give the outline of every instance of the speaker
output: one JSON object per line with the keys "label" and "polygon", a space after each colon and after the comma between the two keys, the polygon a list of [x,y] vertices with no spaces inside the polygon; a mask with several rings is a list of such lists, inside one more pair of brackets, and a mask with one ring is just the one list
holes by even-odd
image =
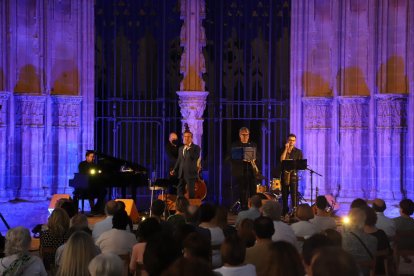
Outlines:
{"label": "speaker", "polygon": [[133,223],[137,223],[139,218],[139,215],[135,204],[133,200],[131,199],[115,199],[115,201],[122,201],[125,205],[125,209],[127,213],[130,217]]}
{"label": "speaker", "polygon": [[70,195],[68,194],[54,194],[51,199],[48,209],[49,213],[51,214],[55,208],[56,203],[61,199],[70,199]]}

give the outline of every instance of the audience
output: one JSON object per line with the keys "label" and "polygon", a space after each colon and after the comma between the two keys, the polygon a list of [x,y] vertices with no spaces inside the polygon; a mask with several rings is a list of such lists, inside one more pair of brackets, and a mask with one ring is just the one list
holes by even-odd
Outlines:
{"label": "audience", "polygon": [[96,241],[101,234],[108,230],[112,229],[112,220],[113,216],[116,212],[118,209],[118,205],[116,201],[112,200],[111,200],[106,203],[105,210],[106,217],[105,219],[101,221],[96,223],[93,228],[92,235],[93,239]]}
{"label": "audience", "polygon": [[30,276],[35,275],[46,276],[47,274],[44,265],[42,261],[39,257],[30,255],[29,250],[31,243],[31,238],[30,233],[28,229],[23,227],[15,227],[17,228],[12,228],[7,232],[5,240],[5,257],[0,259],[0,275],[15,275]]}
{"label": "audience", "polygon": [[263,216],[270,217],[273,221],[275,232],[272,237],[272,241],[284,241],[288,242],[297,247],[297,241],[296,236],[291,227],[287,224],[282,221],[281,222],[282,208],[278,202],[274,201],[266,201],[262,207]]}
{"label": "audience", "polygon": [[[414,212],[414,202],[410,199],[402,199],[399,204],[399,208],[400,216],[394,219],[396,227],[396,231],[397,235],[402,232],[413,231],[414,229],[414,219],[410,217]],[[407,237],[398,237],[398,240],[396,240],[396,245],[401,249],[414,249],[414,239]],[[406,261],[410,261],[406,258],[405,259]]]}
{"label": "audience", "polygon": [[101,234],[97,240],[96,245],[101,249],[102,253],[106,253],[110,252],[118,255],[127,254],[131,253],[132,249],[136,241],[135,235],[130,232],[126,230],[126,228],[129,222],[129,218],[125,210],[118,210],[114,215],[112,219],[113,224],[113,228]]}
{"label": "audience", "polygon": [[[48,217],[47,229],[40,231],[40,252],[42,252],[42,248],[51,248],[56,250],[59,247],[64,244],[70,224],[70,220],[68,215],[65,210],[59,208],[55,208],[49,218]],[[55,263],[55,253],[50,253],[46,252],[42,254],[43,259],[46,269],[49,269],[51,265]]]}
{"label": "audience", "polygon": [[172,226],[174,230],[179,226],[187,223],[187,219],[189,216],[189,208],[190,204],[187,198],[186,198],[182,196],[178,196],[176,200],[175,205],[176,210],[175,214],[168,217],[167,222]]}
{"label": "audience", "polygon": [[246,248],[252,247],[255,244],[256,238],[254,231],[254,223],[255,222],[250,219],[247,218],[242,220],[239,224],[237,228],[237,234],[245,244]]}
{"label": "audience", "polygon": [[225,237],[238,234],[235,227],[228,224],[228,215],[229,209],[224,206],[217,206],[216,209],[216,214],[214,219],[216,223],[217,226],[221,228],[223,232]]}
{"label": "audience", "polygon": [[[314,216],[312,209],[308,204],[300,204],[297,209],[296,216],[299,220],[299,222],[293,223],[291,227],[296,237],[300,237],[305,239],[313,235],[314,234],[321,232],[321,230],[315,225],[310,222],[310,221]],[[299,247],[301,247],[302,243],[299,243]]]}
{"label": "audience", "polygon": [[378,199],[373,200],[372,207],[375,211],[377,215],[377,219],[376,228],[383,230],[387,235],[387,236],[391,238],[395,236],[396,228],[394,220],[385,216],[384,213],[387,207],[385,202],[381,199],[376,198]]}
{"label": "audience", "polygon": [[[137,264],[143,265],[143,257],[145,250],[146,244],[149,238],[161,231],[161,226],[156,218],[149,218],[141,222],[138,228],[138,233],[137,231],[138,239],[138,243],[133,246],[129,267],[131,273],[135,273],[136,268]],[[143,276],[147,275],[145,269],[141,269],[141,275]]]}
{"label": "audience", "polygon": [[312,259],[318,250],[325,247],[330,247],[335,246],[334,242],[327,237],[326,235],[322,234],[315,234],[309,238],[304,241],[302,251],[302,255],[303,261],[305,268],[306,274],[309,275],[311,274],[311,263]]}
{"label": "audience", "polygon": [[327,229],[336,229],[336,224],[335,220],[327,210],[329,206],[328,202],[325,196],[318,196],[316,199],[316,214],[313,219],[310,219],[310,222],[316,226],[321,230],[323,231]]}
{"label": "audience", "polygon": [[269,246],[272,242],[271,238],[274,233],[274,229],[273,222],[270,218],[262,216],[254,220],[254,231],[256,238],[256,242],[253,247],[247,248],[245,262],[249,264],[253,264],[256,268],[256,272],[258,276],[266,275],[267,261],[271,253]]}
{"label": "audience", "polygon": [[118,276],[124,274],[124,268],[122,259],[119,256],[112,253],[103,253],[93,258],[89,264],[88,269],[91,276]]}
{"label": "audience", "polygon": [[212,247],[212,264],[213,268],[221,267],[221,259],[220,252],[219,248],[224,240],[224,234],[222,229],[218,226],[214,220],[216,210],[215,206],[209,203],[204,203],[199,207],[200,221],[199,227],[207,229],[210,231],[211,238],[210,242]]}
{"label": "audience", "polygon": [[184,239],[183,244],[183,256],[187,258],[199,258],[204,260],[209,263],[211,263],[211,246],[210,241],[206,239],[203,235],[197,232],[192,232],[194,233],[191,233]]}
{"label": "audience", "polygon": [[235,224],[237,228],[238,225],[243,219],[248,218],[254,221],[257,218],[262,215],[261,214],[260,209],[262,205],[262,200],[260,196],[258,195],[253,195],[249,200],[249,208],[250,209],[239,212]]}
{"label": "audience", "polygon": [[358,265],[353,256],[342,249],[337,247],[324,247],[319,250],[314,256],[311,262],[311,267],[310,271],[309,276],[333,276],[331,275],[340,276],[361,276],[361,274]]}
{"label": "audience", "polygon": [[355,208],[364,208],[368,206],[367,202],[364,199],[358,198],[354,200],[353,200],[350,205],[350,209]]}
{"label": "audience", "polygon": [[73,233],[67,242],[63,251],[62,256],[61,262],[57,274],[59,276],[89,276],[88,266],[90,261],[97,255],[100,253],[97,249],[91,236],[91,235],[83,231],[78,231]]}
{"label": "audience", "polygon": [[215,275],[212,271],[209,264],[205,260],[197,258],[185,258],[181,257],[174,262],[167,270],[162,273],[162,276],[195,276],[193,275],[202,276],[213,276]]}
{"label": "audience", "polygon": [[290,243],[283,241],[274,242],[269,245],[269,250],[270,254],[267,256],[266,263],[265,273],[262,275],[299,276],[303,276],[305,273],[301,259],[301,258],[296,248]]}
{"label": "audience", "polygon": [[244,264],[245,257],[246,253],[246,248],[243,242],[239,237],[235,236],[227,237],[221,246],[221,253],[223,266],[214,270],[224,276],[252,276],[256,275],[256,271],[255,267],[251,264]]}

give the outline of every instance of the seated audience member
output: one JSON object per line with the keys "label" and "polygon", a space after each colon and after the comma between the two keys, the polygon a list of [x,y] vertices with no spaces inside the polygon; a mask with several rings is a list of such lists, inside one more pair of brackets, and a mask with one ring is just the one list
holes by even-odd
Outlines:
{"label": "seated audience member", "polygon": [[368,206],[367,202],[364,199],[358,198],[354,200],[353,200],[350,205],[350,209],[355,208],[364,208]]}
{"label": "seated audience member", "polygon": [[163,276],[195,276],[193,275],[202,276],[213,276],[215,275],[212,271],[209,263],[202,259],[198,258],[185,258],[181,257],[171,264],[168,269],[161,274]]}
{"label": "seated audience member", "polygon": [[348,216],[350,221],[348,225],[344,225],[342,234],[343,240],[343,249],[349,253],[354,257],[357,262],[364,261],[369,261],[373,259],[376,253],[377,249],[377,239],[374,237],[364,232],[364,229],[366,217],[365,206],[364,209],[358,208],[352,208],[350,211]]}
{"label": "seated audience member", "polygon": [[269,246],[272,242],[271,238],[274,233],[274,229],[273,222],[270,218],[261,216],[254,221],[254,230],[256,238],[256,242],[253,247],[247,248],[246,253],[245,263],[252,264],[256,267],[256,272],[258,276],[266,275],[267,262],[271,253]]}
{"label": "seated audience member", "polygon": [[122,259],[119,256],[112,253],[104,253],[100,254],[93,258],[89,264],[88,269],[91,276],[118,276],[124,274],[124,267]]}
{"label": "seated audience member", "polygon": [[[389,241],[387,236],[385,232],[382,230],[375,227],[377,221],[377,217],[376,213],[373,208],[369,207],[365,208],[366,213],[366,217],[364,229],[364,232],[373,236],[377,239],[377,250],[379,251],[384,250],[386,249],[390,251],[391,249]],[[384,257],[377,257],[376,262],[376,267],[375,271],[382,274],[385,272],[384,263]]]}
{"label": "seated audience member", "polygon": [[235,236],[227,237],[221,246],[221,253],[223,266],[214,270],[224,276],[252,276],[256,275],[256,271],[255,267],[251,264],[244,264],[245,257],[246,253],[246,248],[243,242],[239,237]]}
{"label": "seated audience member", "polygon": [[143,260],[145,269],[149,275],[160,275],[164,271],[176,260],[181,257],[181,253],[179,247],[176,242],[173,238],[171,234],[164,231],[161,231],[150,238],[147,242],[144,254]]}
{"label": "seated audience member", "polygon": [[186,198],[182,196],[178,196],[176,200],[175,205],[176,209],[176,213],[175,214],[168,217],[167,222],[172,226],[174,231],[179,225],[181,225],[186,224],[189,216],[189,208],[190,204],[187,198]]}
{"label": "seated audience member", "polygon": [[270,217],[273,221],[275,232],[272,237],[272,241],[284,241],[289,242],[297,248],[297,240],[295,234],[290,226],[282,221],[281,222],[282,208],[278,202],[274,201],[266,201],[262,207],[263,216]]}
{"label": "seated audience member", "polygon": [[[133,246],[129,267],[131,273],[135,273],[137,263],[141,265],[143,264],[143,257],[147,241],[151,237],[161,231],[161,226],[156,218],[149,218],[139,223],[137,235],[138,237],[138,243]],[[141,269],[141,276],[147,275],[146,271],[143,269]]]}
{"label": "seated audience member", "polygon": [[304,241],[302,251],[302,256],[305,269],[307,275],[311,275],[311,262],[313,257],[319,249],[326,247],[330,247],[334,246],[334,244],[326,235],[322,234],[315,234],[309,238]]}
{"label": "seated audience member", "polygon": [[88,267],[89,263],[94,257],[100,253],[97,249],[91,236],[91,235],[83,231],[79,231],[74,233],[73,233],[67,242],[63,251],[62,256],[61,262],[57,274],[58,276],[69,275],[89,276]]}
{"label": "seated audience member", "polygon": [[225,237],[231,236],[232,235],[236,235],[236,229],[235,227],[228,224],[228,213],[229,209],[224,206],[217,206],[216,210],[216,214],[214,219],[217,225],[217,226],[221,228],[223,232]]}
{"label": "seated audience member", "polygon": [[220,250],[214,248],[220,246],[224,240],[224,234],[222,230],[216,223],[214,220],[216,210],[215,206],[209,203],[204,203],[199,207],[200,221],[199,227],[210,230],[211,237],[211,245],[213,249],[212,252],[212,264],[213,268],[221,267],[221,261]]}
{"label": "seated audience member", "polygon": [[254,221],[256,218],[260,217],[261,214],[260,209],[262,205],[262,200],[260,196],[258,195],[253,195],[249,200],[249,208],[250,209],[239,212],[235,222],[236,228],[239,222],[246,218],[248,218]]}
{"label": "seated audience member", "polygon": [[187,258],[199,258],[203,259],[210,264],[211,260],[210,261],[211,253],[211,248],[210,241],[206,239],[203,235],[197,232],[193,232],[188,235],[183,242],[183,256]]}
{"label": "seated audience member", "polygon": [[321,233],[324,233],[327,237],[333,244],[333,246],[336,246],[342,248],[342,237],[341,233],[336,230],[332,229],[327,229]]}
{"label": "seated audience member", "polygon": [[336,229],[336,225],[335,218],[331,217],[330,213],[326,211],[329,205],[327,199],[323,196],[318,196],[316,199],[316,205],[317,209],[316,214],[313,219],[309,221],[314,224],[316,226],[321,230],[332,229]]}
{"label": "seated audience member", "polygon": [[[116,200],[116,202],[118,206],[118,210],[125,210],[127,212],[125,203],[121,200]],[[129,216],[128,226],[127,224],[127,229],[128,231],[132,231],[133,229],[133,224],[131,219]]]}
{"label": "seated audience member", "polygon": [[[67,232],[69,228],[70,220],[68,215],[65,210],[59,208],[55,208],[49,218],[48,217],[47,229],[40,231],[40,251],[41,253],[43,248],[47,247],[56,249],[62,245],[65,241],[67,236]],[[44,253],[42,257],[45,265],[46,269],[49,269],[50,265],[55,263],[55,254],[51,253]]]}
{"label": "seated audience member", "polygon": [[254,221],[252,221],[252,220],[247,218],[242,220],[239,224],[237,228],[237,234],[239,238],[243,241],[246,247],[247,248],[251,247],[255,244],[256,240],[256,237],[254,231]]}
{"label": "seated audience member", "polygon": [[[83,231],[90,235],[92,235],[92,233],[88,226],[88,223],[87,216],[83,214],[77,214],[71,218],[70,223],[70,227],[66,235],[65,239],[69,239],[71,235],[75,232],[79,231]],[[64,249],[67,242],[57,248],[55,256],[55,264],[56,266],[60,266],[61,257]],[[100,251],[98,247],[97,249],[100,254]]]}
{"label": "seated audience member", "polygon": [[130,232],[126,230],[126,228],[129,222],[129,218],[125,210],[118,210],[114,215],[112,220],[113,222],[113,228],[101,234],[97,240],[96,245],[101,249],[102,253],[113,253],[119,255],[131,253],[133,247],[136,242],[135,235]]}
{"label": "seated audience member", "polygon": [[296,237],[302,237],[306,239],[307,238],[321,231],[318,227],[310,222],[310,221],[314,216],[312,209],[308,204],[300,204],[297,209],[296,215],[299,220],[299,222],[293,223],[291,227]]}
{"label": "seated audience member", "polygon": [[265,275],[272,275],[295,276],[303,276],[305,273],[302,262],[301,258],[296,248],[291,244],[287,242],[283,241],[273,242],[273,243],[269,245],[269,254],[266,261]]}
{"label": "seated audience member", "polygon": [[378,199],[373,200],[372,207],[375,211],[377,215],[377,219],[376,228],[383,230],[387,235],[389,237],[393,237],[395,236],[396,228],[394,220],[384,215],[384,211],[385,211],[387,207],[385,202],[381,199],[376,198]]}
{"label": "seated audience member", "polygon": [[104,232],[109,230],[112,229],[112,220],[113,216],[118,209],[118,205],[116,201],[112,200],[111,200],[106,203],[105,210],[106,217],[105,219],[101,221],[96,223],[93,228],[92,235],[93,239],[96,241],[100,235]]}
{"label": "seated audience member", "polygon": [[399,204],[399,208],[400,216],[395,218],[394,219],[396,227],[396,231],[407,231],[414,230],[414,219],[410,217],[413,215],[414,211],[414,204],[412,200],[410,199],[402,199]]}
{"label": "seated audience member", "polygon": [[151,217],[156,218],[159,222],[161,226],[163,231],[170,232],[174,230],[171,224],[163,219],[162,216],[163,216],[166,209],[166,207],[165,202],[159,199],[157,199],[153,201],[153,203],[151,207]]}
{"label": "seated audience member", "polygon": [[61,208],[65,210],[70,218],[77,214],[78,210],[77,211],[77,206],[75,206],[75,204],[72,199],[64,198],[60,198],[56,203],[55,208]]}
{"label": "seated audience member", "polygon": [[361,274],[357,263],[354,259],[353,256],[342,249],[337,247],[326,247],[320,249],[314,256],[311,263],[311,273],[308,275],[319,276],[361,276]]}
{"label": "seated audience member", "polygon": [[0,259],[0,275],[15,275],[30,276],[35,275],[46,276],[47,274],[44,266],[42,261],[39,257],[30,255],[29,250],[31,243],[31,238],[30,233],[28,229],[23,227],[18,227],[9,229],[6,235],[5,248],[5,253],[6,257]]}
{"label": "seated audience member", "polygon": [[[414,212],[414,204],[412,200],[410,199],[403,199],[399,204],[400,210],[399,208],[400,216],[395,218],[394,219],[396,226],[396,230],[397,236],[399,232],[401,232],[414,231],[414,219],[410,217]],[[414,240],[411,238],[406,238],[402,237],[404,238],[399,239],[396,241],[397,245],[400,249],[410,249],[414,248]]]}

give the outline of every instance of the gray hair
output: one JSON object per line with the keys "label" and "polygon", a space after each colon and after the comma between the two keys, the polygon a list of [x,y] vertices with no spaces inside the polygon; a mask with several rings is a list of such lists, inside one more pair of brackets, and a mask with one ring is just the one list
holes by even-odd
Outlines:
{"label": "gray hair", "polygon": [[268,200],[263,204],[262,209],[263,215],[268,217],[275,221],[279,221],[281,217],[282,213],[282,209],[279,203],[275,201],[272,201]]}
{"label": "gray hair", "polygon": [[23,253],[28,251],[30,247],[31,242],[31,238],[30,233],[28,229],[20,226],[21,227],[16,227],[9,230],[6,235],[5,251],[5,255],[7,256],[15,254]]}
{"label": "gray hair", "polygon": [[239,130],[239,134],[244,131],[248,131],[246,132],[250,133],[249,129],[246,127],[241,127]]}
{"label": "gray hair", "polygon": [[360,208],[352,208],[349,213],[348,215],[350,220],[350,228],[355,229],[363,229],[365,225],[366,215],[366,211]]}
{"label": "gray hair", "polygon": [[124,274],[122,273],[124,268],[123,266],[123,262],[119,256],[112,253],[102,253],[93,258],[89,264],[88,269],[91,276],[116,276]]}

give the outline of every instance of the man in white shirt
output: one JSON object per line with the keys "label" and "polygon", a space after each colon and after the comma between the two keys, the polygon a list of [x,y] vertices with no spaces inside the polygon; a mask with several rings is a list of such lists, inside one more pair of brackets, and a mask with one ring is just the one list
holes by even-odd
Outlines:
{"label": "man in white shirt", "polygon": [[106,216],[107,217],[103,220],[95,224],[93,228],[92,235],[92,236],[95,242],[101,234],[111,229],[112,229],[112,220],[113,216],[118,209],[117,201],[111,200],[106,203],[105,210]]}
{"label": "man in white shirt", "polygon": [[278,202],[272,201],[268,201],[264,203],[262,209],[263,215],[272,219],[273,221],[275,231],[272,237],[272,241],[284,241],[288,242],[297,247],[297,239],[291,227],[287,224],[282,221],[281,222],[282,208]]}
{"label": "man in white shirt", "polygon": [[249,199],[250,209],[239,212],[235,222],[236,226],[237,227],[239,223],[243,220],[247,218],[253,220],[253,221],[261,215],[260,209],[262,205],[262,200],[260,196],[256,195],[254,195]]}
{"label": "man in white shirt", "polygon": [[310,219],[310,222],[316,226],[322,231],[326,230],[327,229],[332,229],[336,230],[336,222],[335,220],[330,214],[327,210],[328,206],[328,202],[325,196],[318,196],[316,199],[316,204],[317,210],[316,214],[313,219]]}
{"label": "man in white shirt", "polygon": [[112,220],[113,222],[113,228],[101,234],[95,243],[100,249],[102,253],[111,253],[119,255],[126,254],[131,254],[132,248],[137,242],[134,234],[126,230],[126,228],[129,222],[129,218],[125,210],[118,210],[114,215]]}
{"label": "man in white shirt", "polygon": [[384,212],[386,209],[386,203],[381,199],[378,198],[373,201],[372,207],[375,211],[377,215],[377,221],[376,226],[377,228],[382,230],[386,233],[388,237],[394,237],[396,232],[396,226],[394,220],[385,216]]}

